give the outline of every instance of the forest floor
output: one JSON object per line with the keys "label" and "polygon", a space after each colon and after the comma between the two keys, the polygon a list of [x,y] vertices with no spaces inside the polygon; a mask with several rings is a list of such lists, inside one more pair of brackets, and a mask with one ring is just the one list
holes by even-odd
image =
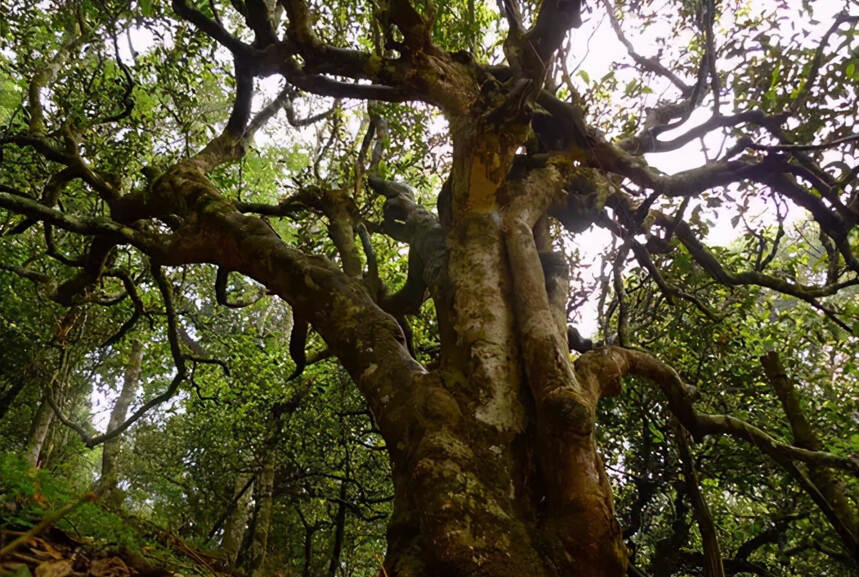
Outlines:
{"label": "forest floor", "polygon": [[200,543],[190,543],[171,530],[108,503],[109,499],[98,490],[92,491],[92,480],[84,480],[74,483],[49,471],[33,468],[12,453],[0,452],[0,577],[243,577],[225,565],[217,551],[206,550]]}
{"label": "forest floor", "polygon": [[[235,573],[225,568],[216,556],[192,547],[177,537],[164,533],[158,536],[157,542],[134,551],[127,548],[110,547],[94,540],[75,536],[58,528],[52,528],[33,536],[0,559],[0,577],[184,577],[201,575],[223,577],[238,577]],[[25,531],[3,530],[0,534],[0,546],[4,547],[26,533]]]}

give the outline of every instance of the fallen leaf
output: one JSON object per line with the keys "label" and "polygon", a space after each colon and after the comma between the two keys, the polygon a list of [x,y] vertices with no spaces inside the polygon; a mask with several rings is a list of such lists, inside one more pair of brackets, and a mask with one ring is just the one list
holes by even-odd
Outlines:
{"label": "fallen leaf", "polygon": [[63,559],[63,554],[61,553],[54,547],[48,542],[40,539],[40,548],[43,553],[55,559]]}
{"label": "fallen leaf", "polygon": [[130,570],[123,560],[117,557],[109,557],[111,558],[96,559],[91,562],[89,573],[91,577],[130,577]]}
{"label": "fallen leaf", "polygon": [[46,561],[38,565],[35,569],[35,577],[66,577],[73,572],[72,561],[65,559],[60,560],[54,560]]}

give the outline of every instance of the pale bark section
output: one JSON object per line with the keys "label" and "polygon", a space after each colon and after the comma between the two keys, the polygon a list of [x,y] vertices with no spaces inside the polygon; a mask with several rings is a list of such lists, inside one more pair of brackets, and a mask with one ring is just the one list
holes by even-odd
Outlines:
{"label": "pale bark section", "polygon": [[[43,398],[35,414],[32,422],[29,436],[24,455],[29,466],[34,468],[40,465],[39,459],[46,439],[55,414],[46,398]],[[53,382],[48,386],[53,387]],[[44,394],[51,394],[47,392]]]}
{"label": "pale bark section", "polygon": [[249,480],[249,475],[238,475],[235,481],[234,494],[244,489],[244,493],[238,499],[225,524],[223,536],[220,547],[227,564],[231,566],[235,564],[243,539],[250,513],[250,504],[252,492],[250,488],[246,488]]}
{"label": "pale bark section", "polygon": [[466,364],[466,376],[476,407],[475,414],[480,421],[503,432],[523,432],[527,416],[519,398],[522,385],[513,315],[508,303],[511,293],[501,228],[502,222],[497,203],[497,194],[510,163],[502,151],[491,146],[490,138],[472,133],[473,127],[461,128],[462,135],[454,134],[454,166],[452,192],[455,219],[448,233],[448,271],[453,297],[452,319],[458,353],[448,360],[454,364]]}
{"label": "pale bark section", "polygon": [[457,343],[467,355],[467,377],[476,399],[475,416],[482,422],[502,432],[523,432],[527,416],[519,398],[521,384],[512,312],[505,302],[510,285],[504,276],[505,266],[501,233],[497,215],[474,216],[463,228],[461,237],[450,241],[449,274],[455,286],[454,299],[454,326],[457,336]]}
{"label": "pale bark section", "polygon": [[265,573],[265,564],[267,553],[273,504],[273,490],[275,469],[273,456],[273,452],[269,451],[264,457],[265,461],[256,486],[255,496],[258,502],[253,527],[253,531],[248,558],[248,573],[253,577],[262,577]]}
{"label": "pale bark section", "polygon": [[[135,398],[138,388],[144,347],[140,340],[134,339],[131,343],[131,349],[124,376],[123,384],[111,413],[107,430],[112,431],[125,421],[128,409]],[[119,435],[105,441],[102,454],[102,466],[100,484],[105,490],[111,493],[117,482],[117,463],[123,437]]]}

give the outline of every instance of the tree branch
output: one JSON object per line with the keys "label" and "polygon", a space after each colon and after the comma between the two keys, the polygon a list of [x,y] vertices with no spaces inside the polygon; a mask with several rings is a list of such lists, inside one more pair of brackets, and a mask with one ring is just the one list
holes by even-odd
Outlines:
{"label": "tree branch", "polygon": [[74,216],[55,210],[33,200],[4,192],[0,192],[0,207],[20,214],[24,214],[54,225],[62,229],[86,235],[106,235],[114,238],[121,242],[131,244],[151,255],[159,255],[164,248],[158,237],[136,230],[105,217],[92,217]]}
{"label": "tree branch", "polygon": [[216,299],[218,303],[229,308],[243,308],[252,305],[257,302],[266,295],[266,291],[262,290],[253,298],[249,301],[229,302],[227,295],[227,287],[229,271],[223,267],[218,267],[216,275]]}
{"label": "tree branch", "polygon": [[[822,451],[824,447],[803,413],[792,382],[788,377],[782,365],[777,352],[771,351],[759,358],[765,373],[779,400],[790,425],[796,445],[812,451]],[[849,499],[844,484],[827,469],[810,465],[808,475],[811,481],[819,490],[822,496],[830,505],[833,513],[838,519],[836,527],[848,551],[853,552],[854,557],[859,562],[859,512]]]}
{"label": "tree branch", "polygon": [[610,23],[618,39],[624,46],[629,54],[636,63],[643,69],[668,79],[671,83],[681,91],[682,95],[686,96],[691,93],[692,87],[684,82],[674,73],[660,63],[657,59],[645,57],[639,54],[635,49],[633,45],[625,36],[615,13],[615,9],[610,0],[601,0],[609,17]]}
{"label": "tree branch", "polygon": [[63,414],[50,394],[46,398],[59,420],[78,434],[87,447],[92,448],[119,435],[125,431],[151,409],[172,398],[187,375],[187,369],[185,363],[185,357],[181,351],[178,333],[176,313],[173,302],[172,291],[168,280],[159,266],[153,264],[152,273],[164,301],[168,332],[167,333],[176,373],[165,391],[146,402],[129,416],[124,422],[100,435],[92,436],[82,427],[69,419]]}
{"label": "tree branch", "polygon": [[708,505],[701,491],[695,460],[692,454],[687,436],[687,431],[677,424],[674,428],[674,434],[682,465],[686,491],[691,501],[694,515],[699,527],[703,547],[704,563],[704,577],[726,577],[716,528]]}
{"label": "tree branch", "polygon": [[624,375],[631,374],[646,378],[656,383],[667,397],[670,410],[698,441],[709,435],[727,435],[750,443],[782,465],[796,461],[826,467],[841,469],[859,477],[859,457],[843,457],[827,452],[810,450],[780,442],[756,427],[729,415],[715,415],[700,413],[694,408],[693,401],[696,394],[695,388],[686,384],[673,368],[644,351],[611,346],[585,353],[576,362],[576,370],[580,367],[594,374],[603,386],[603,397],[619,392],[618,379]]}
{"label": "tree branch", "polygon": [[209,19],[198,10],[188,4],[187,0],[172,0],[172,6],[174,11],[182,18],[190,22],[197,28],[232,52],[236,56],[248,57],[252,55],[253,50],[249,45],[245,44],[230,34],[217,22]]}

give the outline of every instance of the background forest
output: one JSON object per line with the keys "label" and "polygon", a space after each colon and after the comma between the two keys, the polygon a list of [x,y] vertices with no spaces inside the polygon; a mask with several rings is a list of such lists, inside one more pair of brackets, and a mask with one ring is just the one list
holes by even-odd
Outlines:
{"label": "background forest", "polygon": [[[446,322],[432,285],[414,280],[415,266],[435,266],[420,246],[421,214],[444,221],[440,193],[461,152],[447,124],[453,115],[431,100],[336,88],[308,80],[349,76],[306,53],[295,60],[319,76],[241,75],[236,45],[265,46],[256,15],[263,1],[0,0],[0,454],[0,548],[54,511],[76,504],[55,526],[92,549],[175,574],[227,572],[255,577],[388,575],[395,488],[389,445],[352,366],[310,305],[295,306],[287,290],[208,257],[165,265],[140,237],[166,239],[196,219],[176,210],[124,217],[115,199],[138,190],[155,198],[158,184],[183,162],[223,153],[205,177],[238,212],[253,215],[287,246],[332,261],[396,318],[411,358],[431,372],[446,365]],[[714,575],[714,554],[724,575],[855,576],[859,557],[859,319],[857,115],[859,76],[859,6],[854,2],[799,2],[591,0],[580,7],[582,23],[562,38],[544,70],[540,86],[581,111],[594,138],[641,146],[649,163],[669,175],[739,156],[761,163],[777,155],[808,196],[785,197],[761,179],[718,179],[692,194],[659,194],[606,164],[632,203],[599,193],[576,196],[574,218],[551,220],[544,231],[571,278],[563,306],[571,362],[608,345],[646,351],[674,369],[694,391],[699,413],[737,418],[801,452],[834,456],[824,464],[762,450],[760,438],[750,434],[695,434],[651,377],[626,375],[622,393],[599,402],[593,435],[607,473],[632,576]],[[543,2],[418,1],[412,11],[430,22],[427,44],[493,72],[515,61],[507,37],[514,5],[522,22],[537,21]],[[412,41],[395,8],[408,1],[270,2],[266,12],[274,22],[299,22],[300,6],[311,13],[316,39],[334,54],[342,46],[392,59]],[[531,132],[514,147],[522,159],[549,155],[553,110],[544,103],[529,108]],[[226,154],[220,149],[237,115],[239,95],[249,85],[245,131]],[[502,109],[538,97],[501,75]],[[9,553],[0,571],[21,574],[22,559]],[[845,233],[832,234],[830,211]],[[398,306],[418,291],[416,304]]]}

